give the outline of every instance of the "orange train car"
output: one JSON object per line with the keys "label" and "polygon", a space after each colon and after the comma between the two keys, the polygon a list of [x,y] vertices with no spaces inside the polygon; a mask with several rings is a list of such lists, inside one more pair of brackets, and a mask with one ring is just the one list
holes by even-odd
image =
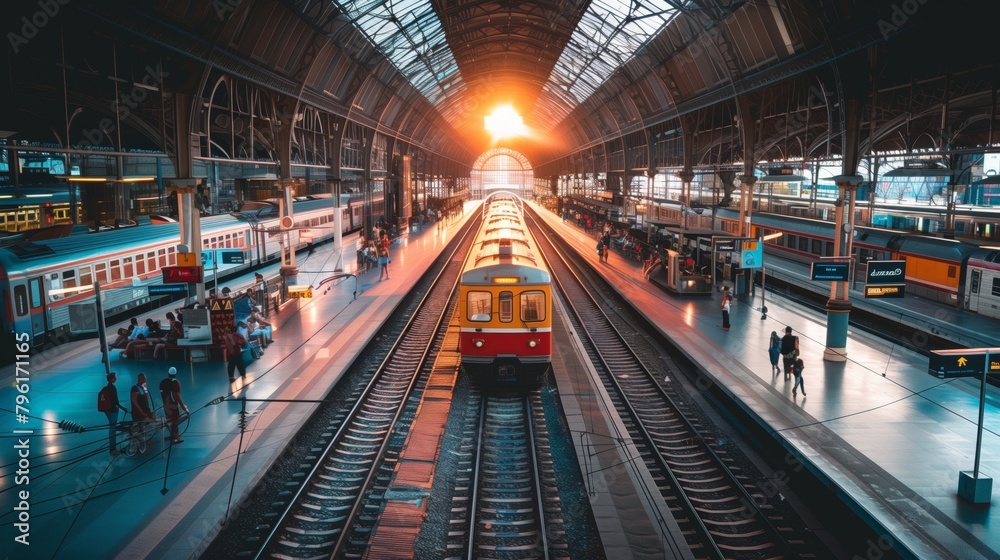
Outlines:
{"label": "orange train car", "polygon": [[551,353],[552,295],[550,274],[524,221],[523,202],[513,194],[495,193],[485,201],[482,212],[483,219],[472,249],[466,260],[460,282],[460,347],[463,369],[478,385],[517,390],[539,386],[551,367]]}

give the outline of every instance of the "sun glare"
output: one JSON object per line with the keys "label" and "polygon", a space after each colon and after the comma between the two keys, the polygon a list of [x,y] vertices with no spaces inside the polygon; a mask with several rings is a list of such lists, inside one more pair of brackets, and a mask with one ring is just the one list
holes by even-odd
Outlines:
{"label": "sun glare", "polygon": [[493,114],[485,117],[485,128],[493,135],[494,139],[506,138],[525,134],[525,128],[522,117],[510,106],[501,106],[494,110]]}

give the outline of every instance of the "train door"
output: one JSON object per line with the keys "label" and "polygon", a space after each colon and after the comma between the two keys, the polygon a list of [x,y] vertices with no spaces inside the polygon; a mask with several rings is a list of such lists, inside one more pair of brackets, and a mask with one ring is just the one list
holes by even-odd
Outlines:
{"label": "train door", "polygon": [[966,297],[965,306],[966,310],[974,311],[978,311],[979,294],[981,283],[981,270],[975,269],[970,269],[968,284],[965,297]]}
{"label": "train door", "polygon": [[27,301],[29,310],[32,334],[32,338],[37,342],[41,341],[47,330],[47,307],[44,295],[44,288],[42,276],[28,279],[27,288]]}
{"label": "train door", "polygon": [[[12,319],[13,327],[16,333],[28,332],[34,336],[37,333],[41,332],[43,327],[36,328],[36,318],[33,309],[42,308],[42,303],[39,298],[32,298],[28,283],[21,281],[19,282],[11,282],[10,291]],[[40,287],[40,281],[36,285]]]}

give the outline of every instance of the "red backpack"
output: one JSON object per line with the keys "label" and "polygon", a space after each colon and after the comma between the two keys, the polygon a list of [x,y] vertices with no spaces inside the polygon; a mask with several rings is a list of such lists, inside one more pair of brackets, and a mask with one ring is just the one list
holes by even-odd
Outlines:
{"label": "red backpack", "polygon": [[98,399],[97,408],[99,412],[109,412],[115,410],[115,406],[112,400],[110,384],[101,389],[98,395]]}

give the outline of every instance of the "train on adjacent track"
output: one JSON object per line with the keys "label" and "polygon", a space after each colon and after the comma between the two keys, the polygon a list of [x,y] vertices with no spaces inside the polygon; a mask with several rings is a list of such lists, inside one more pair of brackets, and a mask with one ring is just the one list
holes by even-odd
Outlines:
{"label": "train on adjacent track", "polygon": [[[863,281],[864,266],[870,261],[906,260],[905,274],[908,293],[958,307],[990,317],[1000,318],[1000,247],[983,245],[971,238],[949,239],[905,231],[855,225],[852,231],[853,258],[858,277]],[[761,238],[781,233],[764,243],[767,252],[792,261],[806,263],[834,255],[834,223],[829,221],[766,213],[754,213],[752,220],[752,237]],[[701,214],[688,215],[688,227],[738,236],[739,228],[739,212],[729,208],[717,208],[714,214],[706,207]],[[679,224],[682,210],[660,208],[660,216]]]}
{"label": "train on adjacent track", "polygon": [[524,220],[523,202],[516,196],[504,193],[493,193],[484,203],[480,228],[464,265],[459,287],[460,339],[461,364],[465,373],[481,386],[520,390],[539,386],[551,366],[552,286],[549,271]]}
{"label": "train on adjacent track", "polygon": [[[95,312],[93,283],[100,283],[104,315],[110,317],[149,302],[148,286],[162,283],[163,268],[177,265],[177,247],[180,237],[179,224],[171,221],[91,233],[78,233],[60,238],[18,240],[15,236],[0,245],[0,314],[4,333],[29,333],[35,345],[71,334],[93,332]],[[202,250],[229,249],[243,252],[245,264],[227,268],[226,272],[235,272],[273,260],[279,253],[284,235],[295,249],[333,238],[335,218],[332,200],[328,194],[295,198],[293,205],[294,226],[285,233],[279,231],[278,204],[266,201],[249,204],[238,213],[201,217]],[[362,228],[361,204],[341,205],[343,233]],[[376,217],[384,212],[384,200],[378,199],[366,210]]]}

